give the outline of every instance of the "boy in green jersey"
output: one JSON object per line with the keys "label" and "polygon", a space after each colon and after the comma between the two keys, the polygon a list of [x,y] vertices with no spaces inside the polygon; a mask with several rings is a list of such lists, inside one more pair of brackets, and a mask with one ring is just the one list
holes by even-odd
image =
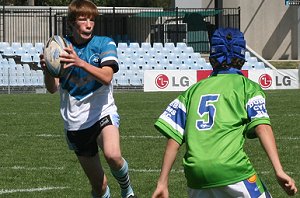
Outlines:
{"label": "boy in green jersey", "polygon": [[275,141],[265,103],[265,94],[259,85],[245,77],[240,70],[245,61],[245,48],[246,44],[243,35],[239,30],[228,28],[226,29],[217,29],[213,35],[211,40],[210,61],[213,67],[213,71],[210,77],[196,83],[170,103],[167,108],[155,123],[155,127],[168,138],[162,168],[155,192],[153,193],[152,198],[164,198],[169,197],[168,188],[168,176],[180,147],[185,143],[186,151],[183,161],[185,175],[187,180],[189,198],[216,197],[272,197],[269,193],[257,175],[243,148],[245,138],[253,138],[258,137],[272,164],[278,182],[288,195],[294,195],[297,191],[294,180],[285,173],[279,159]]}

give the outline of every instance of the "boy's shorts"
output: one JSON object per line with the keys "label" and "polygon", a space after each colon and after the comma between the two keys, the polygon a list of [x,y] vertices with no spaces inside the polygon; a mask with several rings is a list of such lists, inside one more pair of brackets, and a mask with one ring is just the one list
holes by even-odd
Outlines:
{"label": "boy's shorts", "polygon": [[110,125],[115,125],[113,126],[119,127],[119,117],[116,113],[116,115],[109,115],[105,116],[98,121],[92,126],[86,129],[79,130],[75,131],[69,131],[67,130],[65,131],[66,135],[66,139],[70,150],[74,150],[77,156],[85,156],[89,157],[94,156],[98,153],[98,149],[97,138],[101,132],[103,128]]}
{"label": "boy's shorts", "polygon": [[190,198],[244,198],[272,198],[272,197],[262,182],[257,176],[258,175],[253,175],[253,176],[247,179],[237,183],[225,186],[213,188],[203,189],[194,189],[188,188],[188,194]]}

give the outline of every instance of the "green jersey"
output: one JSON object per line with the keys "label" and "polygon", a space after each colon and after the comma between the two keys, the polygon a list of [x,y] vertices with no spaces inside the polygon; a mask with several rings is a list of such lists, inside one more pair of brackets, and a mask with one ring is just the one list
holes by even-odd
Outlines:
{"label": "green jersey", "polygon": [[186,147],[186,152],[183,160],[184,170],[188,187],[195,189],[207,188],[223,186],[235,183],[246,179],[256,173],[246,154],[243,149],[245,137],[254,138],[255,136],[251,129],[259,124],[270,124],[270,120],[266,110],[265,101],[265,94],[259,85],[240,74],[240,72],[233,69],[229,74],[217,74],[196,83],[170,103],[167,108],[155,123],[155,127],[164,135],[175,140],[181,145],[185,143]]}

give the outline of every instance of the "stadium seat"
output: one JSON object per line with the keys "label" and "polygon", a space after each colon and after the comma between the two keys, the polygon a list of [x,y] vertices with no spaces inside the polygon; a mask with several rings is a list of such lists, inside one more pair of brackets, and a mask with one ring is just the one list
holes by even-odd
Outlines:
{"label": "stadium seat", "polygon": [[251,65],[247,62],[245,62],[242,68],[242,70],[248,70],[252,69]]}
{"label": "stadium seat", "polygon": [[123,49],[129,48],[128,47],[127,43],[118,43],[117,47],[122,50]]}
{"label": "stadium seat", "polygon": [[22,57],[20,56],[26,53],[26,52],[24,48],[22,47],[17,47],[19,48],[15,48],[14,52],[16,56]]}
{"label": "stadium seat", "polygon": [[176,47],[184,50],[187,46],[186,43],[182,42],[177,42]]}
{"label": "stadium seat", "polygon": [[194,64],[189,65],[189,69],[192,70],[199,70],[202,68],[196,63],[192,63]]}
{"label": "stadium seat", "polygon": [[164,48],[162,43],[153,43],[153,48],[156,52],[157,53],[161,53],[161,52],[163,49]]}
{"label": "stadium seat", "polygon": [[153,67],[149,64],[144,64],[143,68],[144,72],[146,70],[153,70],[155,68]]}
{"label": "stadium seat", "polygon": [[32,47],[30,48],[26,48],[26,52],[32,56],[36,54],[40,55],[38,54],[40,54],[38,50],[36,49],[38,48]]}
{"label": "stadium seat", "polygon": [[7,47],[3,48],[3,55],[1,55],[5,58],[12,57],[16,56],[15,55],[14,51],[12,47]]}
{"label": "stadium seat", "polygon": [[33,85],[31,76],[29,75],[25,75],[24,78],[24,85],[27,86],[32,86]]}
{"label": "stadium seat", "polygon": [[17,75],[20,76],[24,76],[25,74],[25,72],[22,65],[21,64],[17,64],[16,71],[17,71]]}
{"label": "stadium seat", "polygon": [[173,52],[175,48],[175,47],[174,43],[170,42],[171,43],[165,43],[164,49],[168,50],[170,52],[168,53],[173,53]]}
{"label": "stadium seat", "polygon": [[174,55],[175,54],[179,54],[184,53],[184,49],[178,48],[180,47],[175,47],[173,50]]}
{"label": "stadium seat", "polygon": [[165,70],[165,69],[162,64],[158,63],[160,64],[156,64],[153,69],[156,70]]}
{"label": "stadium seat", "polygon": [[188,47],[185,49],[185,53],[194,53],[193,47]]}
{"label": "stadium seat", "polygon": [[29,64],[23,64],[24,75],[26,75],[30,76],[31,74],[31,70]]}
{"label": "stadium seat", "polygon": [[140,48],[139,43],[133,42],[129,44],[129,48],[134,49],[136,50]]}
{"label": "stadium seat", "polygon": [[142,84],[142,83],[137,73],[134,73],[128,76],[129,77],[130,85],[137,86],[141,86]]}
{"label": "stadium seat", "polygon": [[44,43],[38,42],[37,43],[36,42],[34,46],[38,52],[39,53],[41,53],[42,52],[44,47]]}
{"label": "stadium seat", "polygon": [[198,59],[198,61],[201,57],[201,54],[197,52],[195,52],[191,54],[191,59]]}
{"label": "stadium seat", "polygon": [[44,86],[44,78],[43,71],[41,70],[36,70],[38,80],[37,78],[38,81],[37,84],[39,86]]}
{"label": "stadium seat", "polygon": [[143,57],[144,53],[145,55],[145,50],[142,48],[138,48],[136,49],[136,53],[139,57]]}
{"label": "stadium seat", "polygon": [[21,63],[24,63],[22,64],[26,63],[29,64],[27,63],[32,63],[33,61],[31,55],[30,55],[26,53],[24,54],[22,54],[21,59]]}
{"label": "stadium seat", "polygon": [[262,62],[256,62],[254,66],[254,69],[266,69],[264,63]]}
{"label": "stadium seat", "polygon": [[141,43],[141,47],[144,51],[148,51],[152,48],[150,43],[144,42]]}
{"label": "stadium seat", "polygon": [[33,47],[33,44],[31,43],[26,42],[28,43],[23,43],[22,46],[25,50],[27,50]]}
{"label": "stadium seat", "polygon": [[179,64],[169,64],[166,66],[166,70],[175,70],[179,69]]}
{"label": "stadium seat", "polygon": [[247,62],[251,56],[249,51],[246,51],[245,54],[245,58]]}
{"label": "stadium seat", "polygon": [[40,59],[39,54],[33,54],[32,57],[32,61],[36,63],[39,63],[40,61]]}
{"label": "stadium seat", "polygon": [[12,48],[15,49],[22,47],[20,42],[12,42],[11,45]]}
{"label": "stadium seat", "polygon": [[123,86],[127,86],[131,84],[129,84],[129,79],[124,75],[120,75],[122,76],[118,76],[117,79],[117,85]]}
{"label": "stadium seat", "polygon": [[9,47],[10,47],[10,46],[9,42],[0,42],[0,51],[3,52],[3,49]]}
{"label": "stadium seat", "polygon": [[184,64],[186,63],[179,65],[179,70],[188,70],[189,68],[188,64]]}
{"label": "stadium seat", "polygon": [[25,84],[25,77],[23,76],[17,76],[17,86],[24,86]]}
{"label": "stadium seat", "polygon": [[132,48],[128,48],[124,49],[124,54],[127,55],[125,56],[130,58],[132,54],[132,53],[135,51],[130,49]]}
{"label": "stadium seat", "polygon": [[16,66],[16,63],[14,58],[8,58],[8,64],[12,66]]}
{"label": "stadium seat", "polygon": [[151,48],[148,52],[147,54],[146,52],[146,55],[151,56],[153,58],[154,58],[161,53],[157,53],[157,50],[153,48]]}

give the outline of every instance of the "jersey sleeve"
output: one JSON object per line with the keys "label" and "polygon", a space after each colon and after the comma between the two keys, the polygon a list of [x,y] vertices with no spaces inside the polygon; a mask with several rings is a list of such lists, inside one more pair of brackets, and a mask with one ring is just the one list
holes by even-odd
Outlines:
{"label": "jersey sleeve", "polygon": [[116,46],[115,42],[110,38],[109,37],[105,37],[105,43],[102,48],[100,56],[101,60],[100,65],[101,67],[106,66],[111,66],[115,74],[119,69],[118,64],[118,62]]}
{"label": "jersey sleeve", "polygon": [[184,97],[180,96],[174,100],[170,103],[166,109],[160,116],[154,125],[157,130],[165,136],[173,139],[178,143],[181,145],[184,143],[184,134],[186,122],[186,109]]}
{"label": "jersey sleeve", "polygon": [[250,138],[254,138],[257,136],[256,135],[252,129],[258,125],[262,124],[266,124],[271,125],[270,119],[267,111],[266,104],[266,98],[265,94],[259,85],[255,85],[253,89],[257,91],[248,92],[248,93],[252,93],[247,98],[246,109],[248,117],[250,121],[247,126],[246,133],[246,137]]}

